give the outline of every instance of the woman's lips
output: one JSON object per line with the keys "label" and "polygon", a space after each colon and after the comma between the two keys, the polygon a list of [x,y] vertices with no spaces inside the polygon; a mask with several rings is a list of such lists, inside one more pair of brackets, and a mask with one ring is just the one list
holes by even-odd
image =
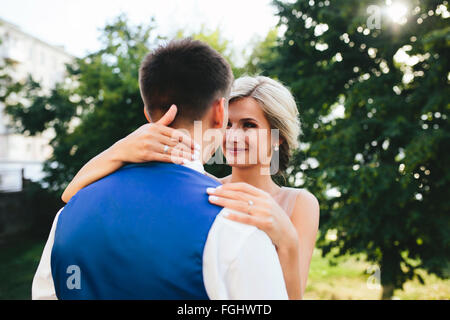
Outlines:
{"label": "woman's lips", "polygon": [[227,152],[228,152],[232,154],[236,154],[247,151],[249,150],[246,148],[240,148],[230,147],[232,148],[227,147]]}

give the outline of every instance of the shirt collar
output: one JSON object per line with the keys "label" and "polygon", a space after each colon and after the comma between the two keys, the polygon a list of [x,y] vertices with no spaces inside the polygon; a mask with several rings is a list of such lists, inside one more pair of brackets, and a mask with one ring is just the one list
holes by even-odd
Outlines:
{"label": "shirt collar", "polygon": [[205,174],[205,170],[203,165],[201,161],[199,160],[197,160],[189,161],[187,159],[183,165],[184,166],[199,172],[203,174]]}

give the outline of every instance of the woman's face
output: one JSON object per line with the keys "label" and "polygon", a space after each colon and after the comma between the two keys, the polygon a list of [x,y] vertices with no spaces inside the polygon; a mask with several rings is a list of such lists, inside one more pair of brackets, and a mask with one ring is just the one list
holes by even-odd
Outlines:
{"label": "woman's face", "polygon": [[227,127],[222,146],[227,162],[230,166],[243,167],[259,164],[270,164],[271,150],[271,128],[269,123],[264,114],[263,110],[256,100],[248,97],[234,101],[229,104],[229,118]]}

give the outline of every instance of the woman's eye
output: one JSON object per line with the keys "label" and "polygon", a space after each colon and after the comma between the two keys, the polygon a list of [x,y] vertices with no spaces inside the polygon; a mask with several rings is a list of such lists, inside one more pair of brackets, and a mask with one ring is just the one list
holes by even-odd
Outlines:
{"label": "woman's eye", "polygon": [[255,128],[257,127],[256,124],[255,124],[251,122],[245,122],[244,124],[244,128]]}

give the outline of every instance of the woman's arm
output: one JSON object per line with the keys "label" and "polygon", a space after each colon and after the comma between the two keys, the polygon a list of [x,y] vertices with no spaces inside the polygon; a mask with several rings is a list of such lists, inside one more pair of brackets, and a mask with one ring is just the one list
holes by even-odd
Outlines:
{"label": "woman's arm", "polygon": [[[158,122],[144,125],[92,159],[79,171],[67,187],[62,196],[62,200],[67,203],[78,191],[92,183],[114,172],[120,168],[126,163],[140,163],[153,161],[170,162],[180,164],[187,160],[193,160],[194,157],[199,155],[199,147],[195,145],[190,137],[178,130],[167,127],[174,119],[177,111],[174,105],[169,110]],[[163,152],[167,144],[170,148],[167,152]]]}
{"label": "woman's arm", "polygon": [[304,289],[302,285],[301,278],[300,257],[299,253],[299,249],[298,236],[291,242],[286,242],[286,245],[280,246],[276,248],[280,262],[282,268],[287,291],[290,300],[301,300],[303,296]]}
{"label": "woman's arm", "polygon": [[306,288],[309,271],[312,255],[315,247],[317,232],[318,232],[320,216],[320,210],[319,203],[316,197],[308,191],[304,190],[297,197],[293,213],[291,217],[291,220],[298,234],[298,250],[300,277],[301,297],[302,299]]}
{"label": "woman's arm", "polygon": [[111,147],[98,155],[92,159],[82,167],[66,188],[63,193],[61,198],[67,204],[70,200],[78,191],[96,181],[114,172],[123,166],[124,163],[119,159],[113,147]]}

